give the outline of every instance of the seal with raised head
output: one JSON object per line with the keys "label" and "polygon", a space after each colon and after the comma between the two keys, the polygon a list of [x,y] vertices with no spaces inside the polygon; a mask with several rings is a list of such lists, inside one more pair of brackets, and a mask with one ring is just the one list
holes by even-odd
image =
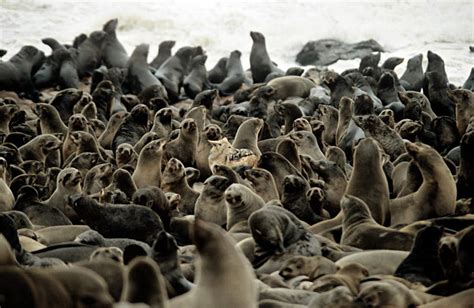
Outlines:
{"label": "seal with raised head", "polygon": [[201,219],[205,221],[214,223],[220,226],[224,226],[227,221],[227,209],[225,199],[225,191],[231,184],[230,180],[223,176],[213,175],[206,179],[204,186],[199,196],[196,201],[194,213],[196,218]]}
{"label": "seal with raised head", "polygon": [[129,59],[127,63],[127,74],[125,82],[129,92],[137,95],[150,86],[156,85],[161,86],[161,82],[151,73],[148,66],[147,59],[149,48],[149,44],[141,44],[136,47]]}
{"label": "seal with raised head", "polygon": [[341,207],[343,214],[343,218],[341,244],[348,245],[364,249],[381,249],[406,250],[410,250],[414,238],[412,234],[407,233],[381,226],[373,219],[366,203],[362,200],[356,197],[349,195],[345,195],[341,201]]}
{"label": "seal with raised head", "polygon": [[249,231],[247,222],[249,217],[252,213],[265,206],[264,200],[249,188],[239,183],[234,183],[227,188],[224,194],[227,207],[227,223],[226,227],[229,232],[243,232],[248,233]]}
{"label": "seal with raised head", "polygon": [[118,23],[118,19],[115,18],[110,20],[104,24],[103,29],[106,34],[101,47],[102,49],[102,59],[106,66],[110,68],[114,67],[118,67],[122,68],[126,66],[128,59],[127,53],[125,49],[118,39],[116,34],[116,30]]}
{"label": "seal with raised head", "polygon": [[159,79],[166,89],[169,98],[171,103],[175,103],[179,100],[180,90],[182,84],[184,79],[187,72],[188,67],[193,55],[194,51],[193,47],[182,47],[172,56],[167,59],[154,74]]}
{"label": "seal with raised head", "polygon": [[27,98],[30,98],[36,101],[38,98],[38,94],[35,89],[34,85],[31,78],[34,67],[40,64],[44,59],[44,53],[33,46],[23,46],[20,51],[7,61],[0,61],[0,88],[3,90],[9,90],[14,91],[17,93],[25,93]]}
{"label": "seal with raised head", "polygon": [[158,53],[156,57],[154,58],[150,64],[150,66],[156,69],[159,69],[164,62],[169,58],[172,56],[171,49],[175,46],[176,42],[177,41],[171,40],[167,40],[160,42],[160,43],[158,47]]}
{"label": "seal with raised head", "polygon": [[442,216],[454,213],[457,193],[455,182],[448,167],[439,153],[434,149],[427,145],[420,143],[413,143],[407,142],[405,146],[408,153],[413,159],[423,178],[423,182],[419,188],[414,192],[402,197],[390,200],[391,225],[405,224],[424,219]]}
{"label": "seal with raised head", "polygon": [[424,78],[422,64],[423,54],[419,54],[407,60],[407,67],[404,73],[400,78],[400,84],[408,91],[420,91],[423,86],[423,80]]}
{"label": "seal with raised head", "polygon": [[[236,248],[235,243],[222,229],[212,224],[197,220],[194,224],[191,232],[191,236],[200,256],[196,274],[195,287],[188,293],[178,297],[173,298],[170,303],[170,307],[188,307],[192,308],[203,307],[217,308],[220,307],[243,307],[256,308],[258,295],[255,275],[248,261],[242,253]],[[229,280],[229,276],[234,278]]]}
{"label": "seal with raised head", "polygon": [[[224,79],[222,81],[218,86],[219,92],[223,95],[229,95],[233,93],[239,89],[245,81],[245,74],[242,65],[240,57],[241,57],[241,52],[237,50],[233,50],[227,60],[226,59],[225,70],[226,74]],[[218,63],[216,66],[220,64]]]}
{"label": "seal with raised head", "polygon": [[173,157],[167,163],[162,176],[162,180],[161,185],[162,189],[166,192],[171,192],[179,194],[181,197],[181,201],[180,205],[179,210],[187,215],[192,215],[195,210],[195,204],[198,197],[200,194],[190,187],[187,181],[185,171],[185,167],[181,161]]}
{"label": "seal with raised head", "polygon": [[227,70],[226,70],[228,58],[226,57],[221,57],[216,64],[212,69],[208,71],[208,77],[210,82],[215,84],[220,83],[226,78],[227,74]]}
{"label": "seal with raised head", "polygon": [[194,99],[196,96],[198,94],[204,90],[209,87],[207,72],[205,65],[207,59],[207,55],[198,55],[193,58],[190,65],[190,71],[188,75],[184,78],[183,83],[183,87],[186,94],[189,98]]}
{"label": "seal with raised head", "polygon": [[78,76],[82,78],[86,76],[91,76],[94,70],[99,67],[102,59],[102,44],[107,34],[103,31],[94,31],[80,44],[78,48],[77,67]]}
{"label": "seal with raised head", "polygon": [[260,83],[265,82],[266,76],[273,72],[277,72],[284,76],[284,72],[273,64],[268,54],[266,47],[265,37],[262,33],[258,32],[251,31],[250,35],[253,41],[252,47],[250,55],[250,62],[252,77],[254,83]]}
{"label": "seal with raised head", "polygon": [[246,179],[252,183],[252,187],[259,196],[266,202],[273,200],[279,200],[279,196],[275,181],[272,174],[268,171],[264,169],[260,168],[253,168],[245,171],[244,174]]}
{"label": "seal with raised head", "polygon": [[132,175],[132,177],[138,189],[151,185],[159,187],[161,186],[161,161],[163,153],[161,140],[154,140],[143,147],[140,153],[138,158],[137,165]]}

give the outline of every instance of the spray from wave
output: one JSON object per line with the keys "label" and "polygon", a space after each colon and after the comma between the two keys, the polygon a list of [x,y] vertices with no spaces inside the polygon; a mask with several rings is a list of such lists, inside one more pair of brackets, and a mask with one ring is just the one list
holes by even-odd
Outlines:
{"label": "spray from wave", "polygon": [[[372,38],[378,41],[387,51],[381,60],[393,55],[407,58],[430,49],[438,53],[445,59],[448,76],[453,83],[461,84],[469,74],[472,64],[473,56],[467,47],[474,44],[474,3],[470,1],[439,1],[429,0],[407,1],[296,1],[289,0],[269,1],[232,0],[188,1],[142,1],[138,2],[124,1],[24,1],[2,0],[0,4],[0,37],[1,47],[9,50],[9,55],[14,54],[22,45],[32,44],[49,53],[48,47],[41,44],[41,38],[52,37],[69,44],[78,33],[89,33],[100,28],[110,18],[119,18],[118,37],[130,53],[135,46],[143,42],[151,44],[150,58],[155,55],[160,41],[171,39],[178,41],[175,48],[186,45],[202,45],[209,55],[207,65],[210,69],[221,56],[227,56],[232,50],[239,49],[242,53],[244,68],[249,66],[248,58],[251,46],[250,31],[255,30],[264,33],[267,39],[267,47],[274,61],[284,68],[295,66],[294,57],[307,41],[325,38],[339,39],[350,43]],[[341,61],[330,67],[338,70],[357,65],[359,60]],[[402,64],[397,69],[397,73],[402,73],[406,65]]]}

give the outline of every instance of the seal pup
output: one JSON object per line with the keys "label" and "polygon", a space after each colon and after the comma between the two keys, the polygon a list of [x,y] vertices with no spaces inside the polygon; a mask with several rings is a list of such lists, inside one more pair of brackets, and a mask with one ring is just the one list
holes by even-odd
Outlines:
{"label": "seal pup", "polygon": [[376,223],[371,215],[368,207],[365,202],[358,198],[350,195],[345,195],[341,201],[341,207],[343,214],[341,244],[348,245],[363,249],[381,249],[404,250],[410,250],[413,240],[413,235],[408,233],[402,232],[382,226]]}
{"label": "seal pup", "polygon": [[161,187],[164,192],[171,192],[179,194],[181,197],[181,201],[179,211],[188,215],[194,214],[196,201],[200,194],[190,187],[187,181],[185,172],[185,168],[181,161],[175,158],[171,158],[167,163],[162,176]]}
{"label": "seal pup", "polygon": [[145,145],[140,152],[137,163],[136,167],[132,175],[133,180],[137,188],[142,188],[147,186],[152,185],[159,187],[161,186],[161,167],[162,163],[161,160],[163,155],[162,142],[159,140],[154,140]]}
{"label": "seal pup", "polygon": [[70,195],[78,194],[82,192],[81,184],[82,178],[80,171],[75,168],[64,168],[59,174],[57,180],[56,190],[52,194],[49,199],[45,200],[44,204],[58,209],[62,211],[68,218],[72,220],[76,219],[76,215],[72,209],[68,206],[67,197]]}
{"label": "seal pup", "polygon": [[160,42],[160,43],[158,47],[158,53],[156,57],[154,58],[150,64],[150,66],[156,69],[159,69],[164,62],[169,58],[172,56],[171,49],[175,46],[176,42],[177,41],[171,40],[167,40]]}
{"label": "seal pup", "polygon": [[279,73],[284,76],[284,72],[275,66],[275,65],[271,60],[267,52],[265,38],[263,34],[259,32],[251,31],[250,34],[253,42],[250,55],[250,62],[252,77],[254,83],[260,83],[265,82],[267,75],[273,72]]}
{"label": "seal pup", "polygon": [[257,210],[265,206],[264,200],[247,187],[238,183],[234,183],[227,188],[224,193],[227,210],[227,220],[226,229],[230,232],[249,232],[247,222],[250,215]]}
{"label": "seal pup", "polygon": [[196,218],[222,226],[226,224],[227,220],[227,209],[225,199],[225,191],[232,183],[225,177],[216,175],[212,175],[205,180],[203,189],[196,201],[194,213]]}
{"label": "seal pup", "polygon": [[[165,159],[175,158],[179,160],[186,166],[190,167],[195,165],[195,157],[197,149],[199,135],[199,131],[195,120],[191,118],[183,120],[180,124],[179,133],[177,138],[170,141],[165,144],[163,148],[164,154]],[[186,147],[187,151],[183,151]]]}
{"label": "seal pup", "polygon": [[157,235],[149,254],[154,261],[158,264],[163,275],[166,280],[166,285],[168,292],[168,296],[171,298],[185,293],[192,289],[195,285],[185,278],[180,262],[180,256],[178,256],[178,252],[179,248],[175,239],[171,234],[161,231]]}
{"label": "seal pup", "polygon": [[[173,298],[170,303],[170,307],[208,307],[212,308],[225,307],[243,307],[256,308],[258,296],[255,275],[248,261],[245,257],[235,246],[234,241],[217,226],[197,220],[194,224],[191,234],[194,243],[199,253],[200,258],[196,266],[197,270],[195,282],[196,286],[188,293],[178,297]],[[234,278],[229,280],[229,276]]]}
{"label": "seal pup", "polygon": [[148,113],[149,111],[147,105],[140,104],[132,108],[130,113],[123,121],[120,125],[115,134],[113,138],[111,147],[114,153],[120,143],[128,143],[134,146],[147,131],[148,133]]}
{"label": "seal pup", "polygon": [[434,149],[427,145],[420,143],[413,143],[407,142],[405,145],[407,151],[420,171],[423,178],[422,184],[416,191],[402,197],[390,200],[391,225],[404,224],[413,222],[424,219],[442,216],[454,213],[457,193],[455,182],[446,164],[439,153]]}
{"label": "seal pup", "polygon": [[334,262],[329,259],[322,256],[295,256],[285,261],[280,269],[279,273],[283,278],[288,279],[296,277],[302,275],[308,276],[312,280],[317,278],[328,274],[332,274],[336,273],[339,268]]}
{"label": "seal pup", "polygon": [[264,201],[266,203],[272,200],[279,200],[279,196],[275,181],[273,175],[268,171],[264,169],[260,168],[253,168],[251,169],[245,170],[244,174],[246,179],[252,183],[252,187],[255,191],[255,193],[259,195]]}

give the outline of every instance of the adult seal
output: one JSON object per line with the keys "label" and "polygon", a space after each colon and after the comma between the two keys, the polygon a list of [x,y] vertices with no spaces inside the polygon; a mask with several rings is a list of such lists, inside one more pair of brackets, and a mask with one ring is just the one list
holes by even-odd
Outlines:
{"label": "adult seal", "polygon": [[126,66],[128,60],[128,56],[125,49],[118,39],[116,34],[116,30],[118,23],[118,19],[111,19],[103,26],[103,30],[106,34],[102,46],[103,61],[108,68],[117,67],[122,68]]}
{"label": "adult seal", "polygon": [[137,95],[145,89],[151,86],[155,85],[162,86],[161,82],[150,72],[148,64],[147,59],[149,48],[149,44],[141,44],[136,47],[129,59],[127,63],[128,72],[126,78],[126,85],[130,93]]}
{"label": "adult seal", "polygon": [[261,83],[265,82],[266,77],[271,73],[275,72],[284,75],[284,72],[277,67],[272,62],[267,51],[266,46],[265,38],[263,34],[258,32],[251,31],[250,35],[253,41],[250,57],[250,62],[252,77],[254,83]]}

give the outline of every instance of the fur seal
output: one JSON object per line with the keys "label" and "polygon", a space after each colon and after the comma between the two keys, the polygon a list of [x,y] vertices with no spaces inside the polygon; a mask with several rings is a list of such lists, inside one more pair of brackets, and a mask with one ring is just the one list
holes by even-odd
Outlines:
{"label": "fur seal", "polygon": [[160,67],[155,73],[155,77],[159,79],[166,89],[170,102],[173,103],[177,102],[179,99],[180,89],[184,79],[187,72],[188,67],[193,55],[194,49],[191,47],[182,47],[172,56],[167,59]]}
{"label": "fur seal", "polygon": [[242,184],[234,183],[227,188],[224,194],[227,207],[227,222],[226,227],[229,232],[248,232],[247,220],[252,213],[265,206],[264,200],[250,189]]}
{"label": "fur seal", "polygon": [[474,152],[474,129],[464,134],[461,139],[460,146],[460,159],[459,170],[457,176],[457,180],[456,184],[457,190],[457,199],[461,198],[474,197],[473,193],[474,189],[473,170],[472,159],[470,159]]}
{"label": "fur seal", "polygon": [[207,71],[205,65],[207,59],[207,55],[198,55],[192,59],[190,66],[191,66],[191,70],[188,75],[184,78],[183,83],[183,87],[186,94],[189,98],[194,99],[196,96],[198,94],[204,90],[209,86],[208,81]]}
{"label": "fur seal", "polygon": [[273,200],[279,200],[279,196],[275,181],[272,174],[268,171],[264,169],[258,168],[253,168],[245,171],[244,173],[247,180],[250,181],[255,192],[258,195],[266,202]]}
{"label": "fur seal", "polygon": [[310,257],[304,256],[295,256],[285,261],[279,272],[280,276],[286,279],[296,277],[300,275],[304,275],[308,277],[313,280],[319,277],[323,276],[327,274],[334,274],[338,270],[338,266],[332,261],[322,256],[314,256]]}
{"label": "fur seal", "polygon": [[139,155],[136,167],[133,173],[132,177],[138,189],[145,187],[149,185],[153,185],[159,187],[161,186],[161,160],[163,153],[161,140],[154,140],[143,147]]}
{"label": "fur seal", "polygon": [[215,166],[222,165],[230,168],[249,167],[254,167],[258,159],[257,155],[252,151],[248,149],[240,149],[234,148],[230,142],[229,142],[226,137],[216,141],[208,141],[212,146],[210,150],[208,160],[210,168],[214,170]]}
{"label": "fur seal", "polygon": [[[368,205],[372,218],[378,223],[384,225],[390,225],[389,189],[387,180],[382,168],[383,162],[382,152],[374,138],[366,138],[361,140],[354,150],[354,166],[345,193],[361,199]],[[366,179],[371,179],[371,185],[367,187]]]}
{"label": "fur seal", "polygon": [[186,179],[185,168],[181,161],[175,158],[171,158],[167,163],[165,169],[163,173],[161,185],[163,191],[176,193],[181,196],[181,201],[179,210],[183,213],[191,215],[194,214],[195,206],[196,201],[199,195],[199,193],[192,189],[189,185]]}
{"label": "fur seal", "polygon": [[438,254],[438,243],[440,240],[443,232],[442,228],[435,226],[427,226],[419,231],[416,235],[413,245],[408,256],[402,262],[395,271],[394,275],[405,279],[412,282],[418,282],[428,286],[443,279],[444,275]]}
{"label": "fur seal", "polygon": [[256,243],[256,252],[261,251],[254,261],[254,267],[258,268],[257,271],[261,273],[270,273],[280,269],[284,261],[296,255],[309,256],[321,255],[321,246],[319,241],[307,230],[299,219],[290,212],[280,207],[271,205],[268,205],[256,211],[249,217],[248,222],[252,236]]}
{"label": "fur seal", "polygon": [[130,143],[133,147],[148,130],[148,106],[140,104],[132,108],[130,114],[123,121],[120,125],[112,141],[112,149],[114,152],[121,143]]}
{"label": "fur seal", "polygon": [[460,89],[454,90],[448,90],[447,94],[450,100],[455,104],[456,108],[456,125],[458,129],[459,135],[462,136],[466,131],[469,121],[474,115],[474,95],[472,91],[468,90]]}
{"label": "fur seal", "polygon": [[0,108],[0,133],[9,134],[10,132],[9,124],[12,119],[17,111],[19,111],[19,109],[16,105],[12,105],[8,104],[9,105],[1,105]]}
{"label": "fur seal", "polygon": [[403,142],[401,138],[398,133],[397,133],[387,125],[378,117],[375,115],[367,115],[365,116],[354,116],[353,118],[355,123],[363,130],[366,137],[371,137],[378,141],[384,150],[391,158],[391,160],[395,160],[398,156],[406,152]]}
{"label": "fur seal", "polygon": [[[231,52],[230,57],[226,60],[225,69],[225,74],[226,72],[225,78],[219,83],[218,88],[220,94],[225,95],[229,95],[237,91],[242,85],[245,81],[245,75],[243,70],[241,61],[240,56],[241,58],[241,52],[237,50]],[[215,66],[219,65],[219,63]]]}
{"label": "fur seal", "polygon": [[156,69],[159,69],[164,62],[169,58],[172,56],[171,49],[175,46],[176,42],[177,41],[171,40],[167,40],[161,42],[158,47],[158,53],[156,57],[154,58],[150,64],[150,66]]}
{"label": "fur seal", "polygon": [[357,263],[367,268],[371,275],[393,275],[398,267],[404,259],[408,256],[409,252],[405,251],[379,249],[375,250],[357,252],[341,258],[335,262],[337,266],[342,266],[353,263]]}
{"label": "fur seal", "polygon": [[301,175],[300,173],[286,158],[279,154],[274,152],[267,152],[262,154],[257,164],[257,167],[265,169],[273,175],[280,197],[283,193],[283,183],[285,176],[292,174],[295,175]]}
{"label": "fur seal", "polygon": [[225,199],[225,190],[232,184],[226,177],[214,175],[206,179],[204,186],[199,196],[196,201],[194,213],[196,218],[222,226],[226,224],[227,220],[227,209]]}
{"label": "fur seal", "polygon": [[34,138],[30,141],[24,145],[19,148],[19,151],[23,160],[36,160],[41,162],[47,166],[50,165],[46,164],[48,156],[52,154],[59,154],[59,149],[63,143],[53,135],[49,134],[44,135],[40,135]]}
{"label": "fur seal", "polygon": [[[163,148],[165,159],[175,158],[179,160],[186,166],[195,166],[195,156],[197,149],[199,134],[198,128],[195,120],[191,118],[183,120],[180,125],[179,134],[177,138],[166,143]],[[188,149],[187,151],[183,151],[184,148]]]}
{"label": "fur seal", "polygon": [[109,204],[105,207],[88,196],[74,195],[68,197],[69,203],[78,214],[86,223],[105,237],[124,237],[142,241],[151,245],[156,234],[164,228],[158,215],[151,209],[137,205],[115,205]]}
{"label": "fur seal", "polygon": [[365,202],[360,199],[350,195],[345,195],[341,201],[341,207],[344,217],[343,219],[342,230],[341,244],[348,245],[364,249],[381,249],[404,250],[410,250],[413,240],[413,235],[378,225],[371,215],[368,207]]}
{"label": "fur seal", "polygon": [[86,76],[91,76],[94,70],[99,67],[102,59],[102,55],[101,46],[107,35],[105,31],[94,31],[80,44],[78,48],[77,67],[78,76],[82,78]]}
{"label": "fur seal", "polygon": [[126,66],[128,59],[127,53],[125,49],[118,39],[116,34],[116,30],[118,23],[118,19],[115,18],[110,20],[103,25],[103,30],[106,34],[101,47],[102,55],[102,59],[105,64],[108,68],[117,67],[122,68]]}
{"label": "fur seal", "polygon": [[239,149],[248,149],[252,151],[258,157],[260,157],[261,153],[257,145],[259,133],[263,126],[264,122],[262,119],[255,118],[251,118],[243,122],[239,127],[236,133],[234,140],[232,144],[233,147]]}
{"label": "fur seal", "polygon": [[227,75],[227,71],[226,70],[228,58],[227,57],[223,57],[218,60],[218,61],[213,68],[209,71],[208,72],[208,77],[210,82],[216,84],[220,83],[225,79]]}
{"label": "fur seal", "polygon": [[17,93],[24,93],[26,97],[37,101],[38,96],[31,78],[33,72],[33,68],[41,64],[45,57],[43,52],[32,46],[23,46],[20,51],[7,61],[0,61],[0,89],[14,91]]}
{"label": "fur seal", "polygon": [[147,87],[155,85],[162,86],[161,82],[151,73],[148,67],[147,58],[148,54],[149,46],[148,44],[142,44],[137,46],[128,60],[127,65],[126,87],[128,88],[129,93],[136,94],[136,95],[143,91]]}
{"label": "fur seal", "polygon": [[0,193],[2,197],[0,201],[0,212],[8,211],[12,209],[14,209],[13,208],[15,204],[15,198],[8,184],[7,183],[6,178],[8,170],[8,162],[2,157],[0,157]]}
{"label": "fur seal", "polygon": [[437,151],[429,146],[424,144],[407,142],[405,146],[408,153],[413,159],[423,178],[423,182],[419,188],[414,192],[402,197],[390,200],[391,224],[393,225],[410,223],[419,220],[433,217],[437,217],[449,214],[454,213],[456,200],[456,185],[447,165]]}
{"label": "fur seal", "polygon": [[[217,226],[197,220],[194,225],[191,234],[192,239],[195,244],[200,256],[200,260],[197,265],[196,286],[188,293],[172,299],[170,303],[170,307],[208,307],[212,308],[225,307],[242,307],[257,308],[257,286],[255,282],[255,276],[251,267],[248,261],[245,257],[235,246],[234,241]],[[230,281],[228,277],[234,277]]]}
{"label": "fur seal", "polygon": [[262,33],[258,32],[251,31],[250,35],[253,41],[250,56],[250,62],[252,77],[254,83],[260,83],[265,82],[266,76],[273,72],[275,72],[284,75],[284,72],[275,66],[272,62],[268,54],[266,47],[265,37]]}
{"label": "fur seal", "polygon": [[68,218],[74,220],[76,217],[76,215],[72,209],[68,206],[67,201],[67,196],[77,194],[82,192],[81,185],[82,178],[81,174],[78,169],[72,168],[64,168],[59,174],[57,180],[56,190],[52,194],[48,200],[44,201],[44,204],[58,209],[62,211]]}
{"label": "fur seal", "polygon": [[301,220],[309,224],[313,224],[321,220],[312,210],[310,206],[309,201],[306,194],[310,187],[307,181],[299,176],[293,175],[289,175],[284,178],[283,185],[283,193],[281,197],[281,201],[284,208],[288,210]]}
{"label": "fur seal", "polygon": [[184,277],[180,262],[180,256],[178,256],[178,252],[179,248],[175,239],[171,234],[161,231],[157,235],[149,254],[152,258],[158,264],[163,275],[166,280],[168,293],[169,297],[174,297],[188,292],[194,285]]}
{"label": "fur seal", "polygon": [[407,60],[407,67],[404,73],[400,78],[400,82],[403,87],[408,91],[420,91],[423,86],[423,78],[424,80],[422,64],[423,55],[419,54]]}
{"label": "fur seal", "polygon": [[137,257],[128,264],[129,269],[127,274],[127,278],[122,295],[122,300],[131,303],[145,303],[145,304],[163,308],[168,306],[168,294],[167,294],[165,281],[157,264],[150,257]]}
{"label": "fur seal", "polygon": [[296,131],[298,132],[293,132],[288,135],[295,143],[298,149],[299,155],[306,155],[310,156],[313,160],[320,160],[325,159],[325,157],[319,146],[319,145],[315,136],[312,132],[304,131]]}

